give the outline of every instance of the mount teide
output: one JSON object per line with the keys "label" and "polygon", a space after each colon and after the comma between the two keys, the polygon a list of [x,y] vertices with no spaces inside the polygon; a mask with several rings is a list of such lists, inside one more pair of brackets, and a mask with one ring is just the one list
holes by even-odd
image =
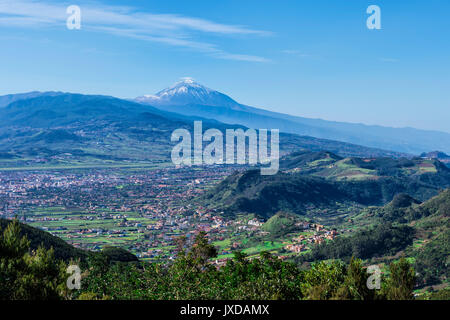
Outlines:
{"label": "mount teide", "polygon": [[442,150],[450,153],[450,134],[444,132],[423,130],[411,128],[396,128],[349,123],[337,122],[293,116],[243,105],[224,94],[206,87],[189,78],[186,78],[172,86],[153,95],[147,95],[136,98],[134,101],[168,111],[190,116],[195,116],[212,119],[230,124],[238,124],[253,128],[276,128],[283,132],[335,140],[388,150],[417,154],[431,150]]}
{"label": "mount teide", "polygon": [[[56,92],[32,92],[23,94],[0,96],[0,163],[3,158],[5,166],[31,165],[36,161],[53,161],[54,157],[68,158],[82,164],[94,162],[114,161],[126,163],[132,161],[169,162],[173,143],[170,138],[173,131],[181,128],[193,131],[194,120],[203,120],[203,129],[214,128],[224,131],[228,128],[235,128],[243,126],[212,121],[197,115],[189,116],[166,111],[147,105],[108,96],[79,94]],[[383,156],[399,157],[403,154],[335,141],[302,136],[286,133],[280,133],[280,154],[306,149],[315,151],[328,150],[343,156],[360,156],[364,157]],[[222,95],[212,95],[199,89],[195,96],[208,103],[213,103],[212,97],[218,101],[224,101]],[[229,108],[208,106],[207,109],[232,110]],[[179,89],[181,93],[186,89]]]}

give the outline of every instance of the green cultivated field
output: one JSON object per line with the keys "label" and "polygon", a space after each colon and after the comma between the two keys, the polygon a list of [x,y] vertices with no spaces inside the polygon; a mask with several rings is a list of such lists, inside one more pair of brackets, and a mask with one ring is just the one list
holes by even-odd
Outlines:
{"label": "green cultivated field", "polygon": [[[29,225],[48,231],[57,236],[70,243],[76,243],[85,245],[89,248],[102,247],[105,245],[116,245],[130,249],[138,241],[144,239],[144,234],[137,229],[144,230],[146,226],[156,223],[156,221],[148,218],[143,217],[134,212],[113,212],[106,210],[99,210],[95,213],[83,211],[79,209],[66,209],[59,207],[49,207],[36,209],[26,215]],[[140,227],[130,226],[119,226],[123,219],[102,219],[99,215],[109,213],[113,215],[125,215],[128,224],[140,224]],[[103,233],[97,234],[97,232],[78,233],[77,230],[87,230],[90,229],[101,229],[105,231],[111,230],[124,232],[121,234],[109,234]],[[31,221],[42,219],[45,217],[58,220],[51,220]]]}

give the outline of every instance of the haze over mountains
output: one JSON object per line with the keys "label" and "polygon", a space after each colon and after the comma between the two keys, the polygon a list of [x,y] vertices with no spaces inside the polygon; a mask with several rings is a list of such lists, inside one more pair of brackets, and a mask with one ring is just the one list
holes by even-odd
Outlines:
{"label": "haze over mountains", "polygon": [[[175,143],[170,141],[172,132],[177,129],[184,128],[192,131],[195,118],[203,120],[203,129],[214,128],[221,130],[243,126],[226,124],[213,120],[203,119],[200,115],[188,116],[171,112],[151,106],[109,96],[76,94],[57,92],[33,92],[24,94],[12,95],[0,97],[0,159],[27,159],[32,162],[40,159],[47,162],[49,158],[61,155],[65,158],[70,157],[78,162],[93,161],[170,161],[171,148]],[[313,151],[328,150],[344,156],[390,156],[397,157],[403,155],[399,153],[330,140],[316,138],[286,133],[281,133],[280,138],[280,148],[281,154],[304,149]],[[212,97],[207,93],[205,99]],[[13,162],[7,162],[8,167]],[[204,100],[209,103],[213,100]]]}
{"label": "haze over mountains", "polygon": [[437,150],[444,151],[450,150],[450,134],[406,128],[402,129],[334,122],[296,117],[247,106],[240,104],[228,96],[199,84],[188,78],[154,95],[147,95],[130,101],[109,96],[76,94],[59,92],[33,92],[0,96],[0,158],[6,159],[10,158],[45,157],[61,154],[100,159],[166,161],[170,160],[170,150],[174,143],[170,141],[171,134],[175,129],[182,128],[193,130],[193,120],[203,120],[204,124],[203,129],[212,128],[224,129],[242,127],[276,129],[280,129],[280,150],[282,155],[294,151],[304,150],[315,151],[327,150],[344,157],[399,157]]}
{"label": "haze over mountains", "polygon": [[[217,120],[225,123],[242,125],[252,128],[277,128],[284,132],[340,141],[382,149],[415,154],[419,154],[433,150],[439,150],[450,153],[450,134],[445,132],[422,130],[411,128],[396,128],[350,123],[328,121],[319,119],[312,119],[284,114],[256,108],[240,104],[228,96],[224,94],[206,87],[187,77],[173,86],[163,90],[154,95],[147,95],[134,99],[137,102],[153,106],[165,110],[191,116],[198,116]],[[309,106],[298,106],[303,109]]]}

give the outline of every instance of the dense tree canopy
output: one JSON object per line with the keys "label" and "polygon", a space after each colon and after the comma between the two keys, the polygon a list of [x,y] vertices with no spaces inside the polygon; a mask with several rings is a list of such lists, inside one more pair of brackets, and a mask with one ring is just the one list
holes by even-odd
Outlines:
{"label": "dense tree canopy", "polygon": [[[89,255],[87,267],[82,270],[81,281],[81,290],[68,290],[66,283],[68,276],[66,272],[67,264],[55,258],[53,250],[40,247],[36,250],[30,250],[30,241],[20,235],[20,224],[15,221],[7,226],[0,238],[0,299],[188,299],[225,299],[229,300],[276,299],[290,300],[307,299],[355,299],[360,300],[383,299],[411,299],[415,281],[414,271],[405,259],[390,266],[391,276],[384,280],[384,287],[380,290],[372,290],[367,287],[368,274],[361,260],[352,258],[349,265],[339,261],[315,263],[308,270],[301,270],[293,263],[285,262],[266,252],[261,253],[260,257],[251,259],[239,252],[221,268],[210,262],[217,256],[217,251],[208,241],[205,233],[200,232],[191,246],[187,246],[184,240],[180,238],[178,256],[172,263],[165,265],[154,263],[144,263],[112,261],[106,254]],[[114,254],[119,253],[123,257],[123,252],[114,250]]]}

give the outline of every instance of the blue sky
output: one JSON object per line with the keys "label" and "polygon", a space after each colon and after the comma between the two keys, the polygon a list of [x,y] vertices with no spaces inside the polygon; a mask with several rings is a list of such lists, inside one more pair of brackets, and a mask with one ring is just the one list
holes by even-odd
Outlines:
{"label": "blue sky", "polygon": [[[450,132],[450,40],[449,0],[397,1],[393,0],[303,1],[260,1],[255,0],[191,1],[160,0],[156,1],[64,1],[0,0],[0,94],[54,90],[72,92],[104,94],[128,98],[154,93],[172,84],[182,77],[190,77],[207,86],[225,93],[242,103],[289,114],[331,120],[401,127],[407,126]],[[66,25],[66,7],[77,4],[81,9],[81,30],[67,30]],[[373,3],[381,8],[381,30],[368,30],[366,8]]]}

